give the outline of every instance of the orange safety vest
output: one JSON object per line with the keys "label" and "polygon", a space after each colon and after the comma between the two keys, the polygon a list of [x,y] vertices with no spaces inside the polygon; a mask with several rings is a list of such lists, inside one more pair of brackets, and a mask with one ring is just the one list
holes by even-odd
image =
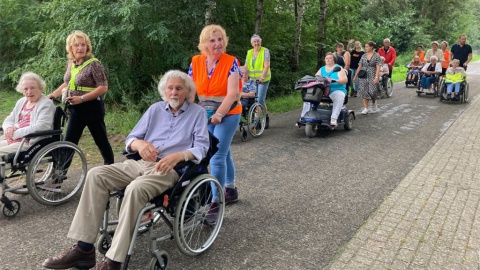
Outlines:
{"label": "orange safety vest", "polygon": [[[225,98],[227,94],[228,80],[228,74],[233,64],[235,57],[224,53],[220,58],[210,79],[208,77],[208,73],[206,63],[206,56],[202,54],[194,56],[192,59],[192,69],[193,79],[197,87],[197,93],[199,101],[206,101],[206,100],[218,102],[222,102]],[[242,113],[242,107],[240,101],[242,90],[242,83],[239,78],[239,86],[237,98],[237,105],[227,113],[229,115]]]}
{"label": "orange safety vest", "polygon": [[[419,56],[419,60],[422,64],[424,61],[425,53],[426,52],[422,50]],[[414,54],[414,56],[418,56],[418,51],[415,51]]]}
{"label": "orange safety vest", "polygon": [[450,52],[449,50],[445,50],[445,52],[443,52],[444,57],[445,61],[442,62],[442,68],[449,68],[450,66]]}

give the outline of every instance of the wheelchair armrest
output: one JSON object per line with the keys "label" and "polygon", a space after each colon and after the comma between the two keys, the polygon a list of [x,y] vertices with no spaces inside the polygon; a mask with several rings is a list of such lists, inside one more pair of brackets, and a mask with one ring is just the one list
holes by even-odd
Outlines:
{"label": "wheelchair armrest", "polygon": [[40,131],[28,134],[23,137],[24,138],[29,139],[27,138],[31,138],[45,136],[59,135],[62,134],[62,130],[60,129],[56,130],[54,130]]}
{"label": "wheelchair armrest", "polygon": [[142,159],[139,153],[138,152],[132,153],[128,153],[128,152],[124,150],[125,151],[121,151],[123,152],[121,153],[125,155],[127,159],[139,160]]}

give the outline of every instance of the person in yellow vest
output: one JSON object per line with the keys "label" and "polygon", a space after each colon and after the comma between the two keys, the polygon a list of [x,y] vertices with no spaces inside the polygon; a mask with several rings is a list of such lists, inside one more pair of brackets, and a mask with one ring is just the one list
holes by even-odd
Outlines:
{"label": "person in yellow vest", "polygon": [[105,113],[103,101],[101,97],[108,91],[108,84],[107,77],[104,66],[101,63],[92,53],[93,48],[89,37],[82,31],[76,30],[66,38],[66,47],[68,60],[66,70],[64,77],[64,83],[47,97],[54,98],[61,96],[66,90],[67,96],[66,100],[69,104],[70,115],[66,133],[65,140],[77,144],[79,141],[85,127],[88,127],[96,144],[100,151],[106,165],[114,163],[114,157],[111,145],[108,140],[104,118]]}
{"label": "person in yellow vest", "polygon": [[[225,202],[230,203],[238,201],[238,192],[235,183],[235,168],[230,148],[233,137],[239,125],[242,108],[240,101],[242,90],[241,74],[239,61],[233,56],[226,53],[226,49],[228,45],[228,38],[223,27],[213,24],[204,27],[200,35],[198,47],[201,53],[193,57],[188,73],[195,83],[197,87],[197,94],[200,105],[206,110],[207,116],[210,119],[209,130],[213,135],[219,139],[218,150],[210,161],[211,174],[216,178],[225,189]],[[219,213],[209,213],[209,215],[214,215]]]}
{"label": "person in yellow vest", "polygon": [[454,91],[455,98],[458,98],[459,93],[460,89],[461,83],[465,81],[466,75],[466,73],[464,68],[459,66],[460,62],[458,59],[453,59],[451,63],[451,67],[448,68],[446,72],[445,82],[447,86],[447,98],[451,98],[451,94],[454,88],[455,88],[455,93]]}
{"label": "person in yellow vest", "polygon": [[[251,44],[253,47],[253,49],[248,50],[245,63],[245,67],[248,72],[248,76],[250,80],[258,81],[259,83],[257,88],[257,92],[258,102],[266,107],[265,99],[271,78],[270,61],[270,53],[268,49],[261,46],[262,40],[259,35],[255,34],[251,37]],[[266,120],[266,124],[265,128],[269,128],[269,116],[267,111]]]}

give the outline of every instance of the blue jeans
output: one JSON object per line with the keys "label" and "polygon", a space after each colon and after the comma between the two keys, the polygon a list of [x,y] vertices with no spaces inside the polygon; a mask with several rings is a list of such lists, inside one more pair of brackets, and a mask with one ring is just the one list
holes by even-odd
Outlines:
{"label": "blue jeans", "polygon": [[[223,118],[221,123],[216,125],[208,125],[209,130],[219,141],[218,150],[210,161],[211,174],[218,180],[222,187],[226,185],[235,185],[235,168],[232,156],[231,157],[230,147],[233,137],[239,125],[241,113],[234,115],[228,115]],[[212,186],[214,193],[212,194],[216,194],[215,188],[212,184]]]}
{"label": "blue jeans", "polygon": [[448,94],[452,92],[452,91],[455,86],[455,93],[459,93],[461,84],[461,82],[456,82],[458,83],[446,83],[447,87],[447,92]]}
{"label": "blue jeans", "polygon": [[258,83],[257,92],[258,102],[263,105],[265,105],[265,101],[267,93],[268,88],[270,81],[262,83]]}
{"label": "blue jeans", "polygon": [[351,71],[350,78],[351,76],[350,80],[352,84],[351,88],[356,92],[358,91],[358,83],[359,81],[357,77],[357,80],[354,84],[353,79],[353,78],[355,75],[357,69],[350,69]]}
{"label": "blue jeans", "polygon": [[421,80],[421,87],[425,89],[429,89],[431,83],[434,83],[436,78],[434,77],[436,76],[426,77],[428,76],[423,76]]}

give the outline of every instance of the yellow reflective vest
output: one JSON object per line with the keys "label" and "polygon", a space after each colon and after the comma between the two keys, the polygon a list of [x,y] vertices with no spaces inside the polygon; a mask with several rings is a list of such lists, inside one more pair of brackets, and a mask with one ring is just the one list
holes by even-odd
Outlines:
{"label": "yellow reflective vest", "polygon": [[70,71],[71,75],[68,89],[74,91],[72,90],[77,90],[86,92],[90,92],[94,90],[96,88],[92,87],[88,87],[76,86],[75,83],[76,76],[78,75],[80,71],[91,63],[95,61],[100,61],[96,58],[90,58],[79,66],[77,67],[76,68],[74,63],[72,63]]}
{"label": "yellow reflective vest", "polygon": [[[265,49],[266,48],[262,47],[257,55],[255,62],[255,65],[252,65],[253,57],[253,49],[250,49],[247,53],[247,57],[246,61],[249,77],[250,79],[255,80],[259,79],[262,75],[263,70],[264,66],[264,59]],[[266,77],[265,75],[265,77],[263,81],[268,82],[271,78],[271,72],[269,67]]]}

